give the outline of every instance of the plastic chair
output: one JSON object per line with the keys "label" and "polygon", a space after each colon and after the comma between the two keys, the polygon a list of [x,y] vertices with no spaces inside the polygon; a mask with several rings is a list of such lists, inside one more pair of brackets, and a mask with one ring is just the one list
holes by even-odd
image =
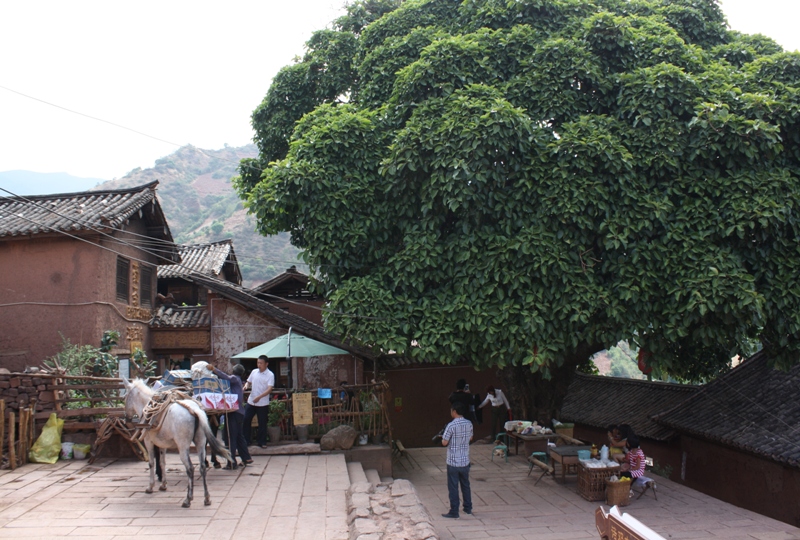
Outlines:
{"label": "plastic chair", "polygon": [[[498,451],[501,451],[506,463],[508,462],[508,438],[506,433],[502,432],[497,434],[494,447],[492,450],[491,459],[492,461]],[[505,440],[505,445],[500,441]]]}

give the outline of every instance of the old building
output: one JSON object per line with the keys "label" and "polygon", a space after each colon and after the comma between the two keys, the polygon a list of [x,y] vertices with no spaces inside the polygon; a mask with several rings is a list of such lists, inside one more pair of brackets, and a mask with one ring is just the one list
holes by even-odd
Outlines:
{"label": "old building", "polygon": [[[292,269],[261,286],[261,293],[243,287],[232,246],[226,252],[222,243],[181,247],[184,262],[174,267],[165,267],[159,274],[159,293],[166,302],[158,307],[150,324],[153,334],[153,350],[163,370],[185,359],[185,365],[197,361],[207,361],[225,369],[229,367],[231,356],[285,334],[291,328],[293,333],[300,334],[348,351],[351,355],[293,359],[292,371],[295,387],[305,388],[332,387],[343,381],[353,384],[365,382],[364,363],[375,364],[372,352],[364,348],[343,343],[315,322],[321,319],[321,301],[304,292],[308,277]],[[276,376],[276,386],[285,387],[288,383],[289,367],[285,359],[272,359],[269,366]],[[255,360],[242,360],[245,367],[252,370],[255,366]]]}
{"label": "old building", "polygon": [[309,277],[297,270],[296,266],[292,266],[284,272],[254,288],[252,294],[286,311],[300,316],[318,325],[322,325],[322,308],[324,304],[324,299],[318,295],[309,291]]}
{"label": "old building", "polygon": [[123,357],[138,347],[150,353],[150,335],[148,323],[155,300],[157,266],[178,263],[179,256],[163,213],[156,196],[157,182],[133,188],[50,195],[0,198],[0,276],[0,366],[16,372],[39,364],[62,349],[62,338],[77,344],[99,345],[104,330],[117,330],[120,334],[118,348],[113,352]]}
{"label": "old building", "polygon": [[692,396],[654,418],[658,423],[680,433],[681,462],[677,479],[692,488],[720,499],[800,527],[800,407],[800,364],[787,371],[772,368],[767,355],[761,351],[729,372],[706,385]]}
{"label": "old building", "polygon": [[574,434],[576,438],[601,445],[606,443],[609,425],[628,424],[640,438],[643,451],[654,460],[660,471],[672,470],[671,478],[675,479],[679,475],[681,459],[678,433],[673,429],[655,422],[651,417],[681,403],[696,393],[701,387],[635,379],[588,375],[577,373],[563,402],[559,421],[575,423]]}

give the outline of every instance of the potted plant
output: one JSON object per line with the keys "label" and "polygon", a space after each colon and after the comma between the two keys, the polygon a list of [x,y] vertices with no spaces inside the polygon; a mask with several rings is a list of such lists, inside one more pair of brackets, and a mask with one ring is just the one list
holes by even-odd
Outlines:
{"label": "potted plant", "polygon": [[270,441],[275,443],[281,440],[281,428],[280,424],[290,415],[286,409],[286,402],[274,400],[270,402],[269,407],[267,426]]}

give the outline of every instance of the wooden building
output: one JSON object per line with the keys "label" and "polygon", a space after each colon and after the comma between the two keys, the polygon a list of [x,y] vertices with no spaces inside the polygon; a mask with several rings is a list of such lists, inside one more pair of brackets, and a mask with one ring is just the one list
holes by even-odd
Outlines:
{"label": "wooden building", "polygon": [[117,330],[120,334],[118,348],[113,352],[125,358],[135,347],[150,353],[150,335],[148,323],[155,300],[157,266],[179,262],[179,255],[156,195],[157,182],[133,188],[49,195],[0,198],[0,338],[0,367],[19,372],[30,366],[37,366],[62,349],[62,337],[76,344],[99,346],[104,330]]}
{"label": "wooden building", "polygon": [[318,325],[322,325],[322,308],[325,302],[324,298],[308,290],[309,279],[308,275],[299,272],[296,266],[292,266],[284,272],[254,288],[252,294],[290,313],[298,315]]}
{"label": "wooden building", "polygon": [[771,367],[767,355],[762,351],[706,385],[692,396],[654,418],[658,423],[680,434],[681,463],[676,479],[697,490],[722,500],[800,527],[800,364],[785,372]]}

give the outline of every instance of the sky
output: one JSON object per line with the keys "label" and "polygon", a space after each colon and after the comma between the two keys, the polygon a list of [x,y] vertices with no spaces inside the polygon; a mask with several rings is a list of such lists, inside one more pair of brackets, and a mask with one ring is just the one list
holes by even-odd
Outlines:
{"label": "sky", "polygon": [[[303,52],[303,45],[315,30],[322,29],[342,13],[345,0],[263,0],[257,1],[153,0],[124,1],[0,1],[0,171],[66,172],[74,176],[105,179],[120,178],[135,167],[151,167],[156,160],[187,144],[206,149],[247,145],[253,138],[249,115],[262,100],[276,72]],[[800,0],[722,0],[721,4],[731,28],[747,33],[765,33],[791,52],[800,49],[800,34],[795,27],[800,14]]]}

